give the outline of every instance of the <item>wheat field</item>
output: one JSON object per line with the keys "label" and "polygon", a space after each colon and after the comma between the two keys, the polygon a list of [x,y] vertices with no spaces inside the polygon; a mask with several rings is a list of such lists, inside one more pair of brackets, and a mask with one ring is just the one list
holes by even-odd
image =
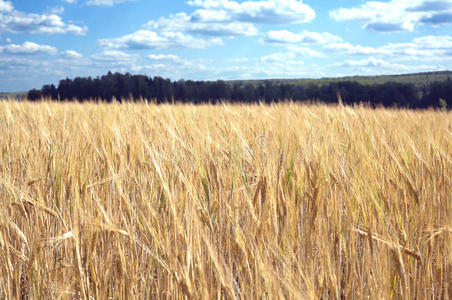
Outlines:
{"label": "wheat field", "polygon": [[284,103],[269,105],[159,105],[144,103],[38,103],[2,101],[0,107],[0,299],[397,299],[452,299],[452,112],[422,111]]}

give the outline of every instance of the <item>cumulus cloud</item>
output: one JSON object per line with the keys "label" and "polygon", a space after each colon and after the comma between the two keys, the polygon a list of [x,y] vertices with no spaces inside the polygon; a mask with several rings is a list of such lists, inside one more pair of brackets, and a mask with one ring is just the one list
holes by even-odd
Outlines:
{"label": "cumulus cloud", "polygon": [[45,14],[25,13],[14,9],[13,5],[8,1],[0,0],[0,33],[10,32],[11,33],[28,33],[51,34],[69,34],[84,35],[87,30],[86,26],[81,27],[76,25],[64,22],[58,13],[61,13],[61,9]]}
{"label": "cumulus cloud", "polygon": [[149,60],[158,61],[165,61],[178,62],[182,61],[180,57],[176,55],[168,54],[169,55],[162,54],[154,55],[156,54],[152,54],[147,56],[147,57]]}
{"label": "cumulus cloud", "polygon": [[431,12],[448,10],[452,9],[452,3],[449,1],[422,1],[419,3],[414,5],[407,8],[407,11],[412,12]]}
{"label": "cumulus cloud", "polygon": [[302,0],[277,0],[249,1],[239,2],[227,0],[192,0],[187,2],[189,5],[201,7],[206,10],[213,11],[220,11],[227,15],[228,19],[244,22],[270,24],[296,24],[310,22],[315,18],[315,11],[309,6],[304,4]]}
{"label": "cumulus cloud", "polygon": [[41,45],[28,41],[21,44],[11,44],[4,46],[0,46],[0,52],[3,53],[17,55],[43,54],[55,55],[57,53],[57,49],[54,47],[47,45]]}
{"label": "cumulus cloud", "polygon": [[184,60],[182,63],[165,62],[159,63],[153,63],[149,65],[143,64],[135,65],[131,68],[133,72],[145,73],[153,75],[158,74],[163,77],[170,78],[176,80],[182,78],[189,78],[193,79],[206,80],[206,74],[212,74],[215,70],[214,68],[206,66],[202,61],[189,62]]}
{"label": "cumulus cloud", "polygon": [[[387,61],[382,59],[368,58],[369,59],[355,60],[347,60],[343,62],[336,64],[343,67],[387,67],[385,68],[392,66],[393,64]],[[401,65],[396,65],[397,69],[401,69]]]}
{"label": "cumulus cloud", "polygon": [[[191,13],[182,12],[152,20],[143,25],[143,29],[121,37],[98,40],[102,47],[113,49],[151,49],[182,48],[205,48],[210,46],[223,45],[223,38],[232,38],[240,36],[250,36],[257,35],[258,31],[255,25],[259,23],[266,24],[291,24],[308,22],[315,18],[315,12],[301,0],[274,0],[237,2],[228,0],[194,0],[186,2],[190,5],[200,7]],[[307,41],[311,37],[305,37]]]}
{"label": "cumulus cloud", "polygon": [[408,65],[399,63],[394,63],[384,59],[370,58],[358,60],[345,60],[344,62],[340,62],[332,64],[331,67],[335,68],[348,69],[355,73],[357,72],[361,74],[397,74],[411,72],[434,71],[444,70],[445,68],[443,66],[433,65],[427,65],[423,64],[419,65],[413,64]]}
{"label": "cumulus cloud", "polygon": [[0,13],[7,12],[11,12],[13,10],[13,6],[11,2],[9,1],[0,0]]}
{"label": "cumulus cloud", "polygon": [[295,56],[293,53],[289,53],[285,52],[287,53],[276,53],[264,56],[259,59],[263,62],[278,63],[283,63],[287,61],[288,60],[292,60],[296,57]]}
{"label": "cumulus cloud", "polygon": [[238,65],[228,67],[218,70],[219,73],[226,77],[237,79],[238,78],[284,78],[306,76],[311,68],[305,65],[305,62],[297,54],[289,52],[279,52],[267,55],[251,60]]}
{"label": "cumulus cloud", "polygon": [[288,51],[296,55],[303,57],[323,58],[327,56],[326,55],[318,51],[314,50],[310,48],[305,47],[293,46],[288,46]]}
{"label": "cumulus cloud", "polygon": [[452,24],[452,12],[442,12],[438,13],[435,13],[428,16],[425,16],[420,19],[421,22],[427,24],[435,25]]}
{"label": "cumulus cloud", "polygon": [[409,60],[428,59],[432,60],[443,59],[452,56],[452,36],[445,35],[443,36],[434,36],[430,35],[428,36],[418,37],[407,43],[391,43],[378,47],[372,47],[357,45],[353,45],[349,43],[335,43],[324,45],[324,49],[336,54],[360,55],[364,56],[369,55],[375,56],[379,58],[388,58],[400,60]]}
{"label": "cumulus cloud", "polygon": [[129,54],[121,51],[115,50],[109,50],[96,54],[92,55],[91,58],[96,61],[109,62],[125,62],[133,60],[136,58],[136,55]]}
{"label": "cumulus cloud", "polygon": [[330,17],[337,21],[358,21],[363,23],[363,28],[380,32],[413,31],[415,27],[422,24],[435,25],[452,24],[452,0],[429,1],[421,0],[392,0],[388,2],[376,1],[368,1],[358,7],[346,8],[340,8],[336,10],[330,11]]}
{"label": "cumulus cloud", "polygon": [[192,36],[186,35],[180,32],[164,32],[158,33],[148,30],[139,30],[137,32],[117,38],[105,39],[98,40],[101,47],[113,49],[154,49],[177,48],[205,48],[209,46],[222,45],[222,40],[218,38],[214,38],[206,40],[196,38]]}
{"label": "cumulus cloud", "polygon": [[155,21],[153,20],[149,21],[145,26],[146,28],[162,32],[186,32],[192,34],[198,34],[208,36],[248,36],[257,34],[257,30],[253,24],[227,20],[227,16],[222,12],[199,10],[191,15],[187,15],[186,13],[179,13],[166,17],[162,17]]}
{"label": "cumulus cloud", "polygon": [[326,32],[321,33],[315,32],[310,32],[305,30],[300,33],[295,33],[285,30],[280,30],[278,31],[269,31],[266,35],[264,41],[268,43],[283,44],[322,44],[326,43],[339,42],[343,40],[340,37]]}
{"label": "cumulus cloud", "polygon": [[82,58],[83,56],[83,55],[73,50],[66,50],[61,53],[61,56],[68,59],[75,59]]}
{"label": "cumulus cloud", "polygon": [[353,55],[367,55],[382,54],[376,48],[363,46],[359,45],[353,45],[347,42],[343,42],[345,43],[333,43],[325,45],[323,48],[337,54],[338,53],[348,54]]}

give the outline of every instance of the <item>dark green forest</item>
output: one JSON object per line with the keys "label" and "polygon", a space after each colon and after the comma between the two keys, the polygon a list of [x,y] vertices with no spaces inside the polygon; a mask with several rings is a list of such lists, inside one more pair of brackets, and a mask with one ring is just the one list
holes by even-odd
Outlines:
{"label": "dark green forest", "polygon": [[171,102],[194,103],[216,103],[220,101],[235,102],[262,102],[270,103],[284,100],[303,101],[316,101],[328,103],[338,102],[339,94],[344,104],[367,103],[374,106],[418,108],[441,107],[452,108],[452,81],[448,73],[439,80],[421,80],[421,75],[417,74],[410,82],[409,74],[399,78],[392,76],[393,80],[383,80],[378,77],[351,77],[339,79],[301,80],[219,81],[200,81],[184,80],[174,81],[160,77],[150,77],[143,75],[135,75],[110,72],[103,76],[94,78],[88,77],[71,79],[67,78],[60,81],[57,87],[52,84],[43,86],[40,90],[34,89],[28,92],[28,100],[39,100],[43,98],[49,98],[60,101],[72,101],[97,100],[110,102],[114,100],[121,101],[133,99],[134,101],[147,100],[159,103]]}

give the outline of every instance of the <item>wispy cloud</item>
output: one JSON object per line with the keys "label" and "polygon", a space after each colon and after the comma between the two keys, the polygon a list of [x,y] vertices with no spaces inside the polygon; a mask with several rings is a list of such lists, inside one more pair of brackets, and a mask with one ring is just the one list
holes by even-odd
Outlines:
{"label": "wispy cloud", "polygon": [[[89,0],[85,2],[87,5],[96,6],[110,6],[110,7],[120,3],[131,1],[135,1],[133,0]],[[75,1],[73,0],[66,0],[67,2],[71,1]]]}

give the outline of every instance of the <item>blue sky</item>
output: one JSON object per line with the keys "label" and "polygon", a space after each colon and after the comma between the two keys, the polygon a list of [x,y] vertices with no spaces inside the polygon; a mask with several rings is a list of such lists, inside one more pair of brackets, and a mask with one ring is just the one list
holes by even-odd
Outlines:
{"label": "blue sky", "polygon": [[452,0],[392,0],[388,1],[286,0],[176,0],[168,1],[146,0],[0,0],[0,91],[21,91],[39,87],[47,83],[56,83],[66,77],[104,75],[108,70],[167,77],[176,80],[183,78],[199,80],[325,77],[351,75],[393,74],[452,69]]}

